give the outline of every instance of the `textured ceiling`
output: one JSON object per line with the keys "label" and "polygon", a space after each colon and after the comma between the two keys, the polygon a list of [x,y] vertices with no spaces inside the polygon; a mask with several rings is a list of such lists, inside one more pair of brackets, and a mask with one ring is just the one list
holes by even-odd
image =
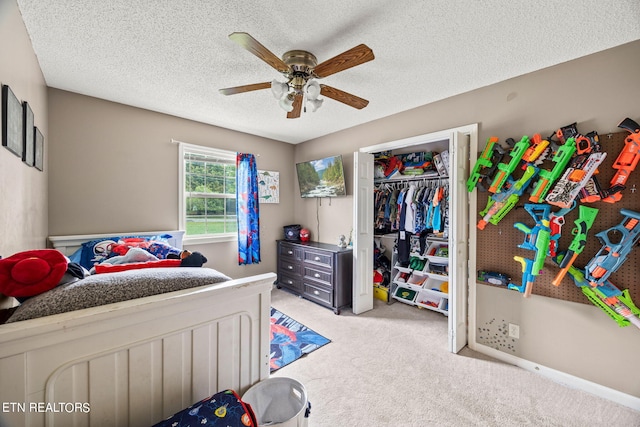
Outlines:
{"label": "textured ceiling", "polygon": [[[162,0],[17,0],[48,86],[181,117],[295,144],[360,124],[632,41],[640,38],[640,6],[637,0],[583,0],[579,2],[562,0],[391,0],[330,0],[313,2],[192,0],[188,1]],[[375,60],[325,78],[319,81],[371,101],[365,109],[357,110],[328,98],[316,113],[303,113],[299,119],[287,119],[268,89],[227,96],[220,95],[217,89],[279,79],[280,73],[227,38],[231,32],[248,32],[278,57],[292,48],[311,51],[321,62],[364,42],[374,51]]]}

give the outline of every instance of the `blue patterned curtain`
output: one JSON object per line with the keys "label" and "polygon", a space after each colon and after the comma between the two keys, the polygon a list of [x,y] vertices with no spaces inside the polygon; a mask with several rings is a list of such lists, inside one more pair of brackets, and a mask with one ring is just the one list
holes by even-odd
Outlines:
{"label": "blue patterned curtain", "polygon": [[236,162],[236,189],[238,233],[238,261],[239,265],[253,264],[260,262],[259,219],[259,202],[257,168],[254,154],[237,153]]}

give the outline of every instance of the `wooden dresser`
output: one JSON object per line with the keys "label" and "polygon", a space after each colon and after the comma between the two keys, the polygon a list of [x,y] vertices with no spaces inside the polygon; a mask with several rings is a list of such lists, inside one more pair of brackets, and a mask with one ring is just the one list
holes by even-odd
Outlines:
{"label": "wooden dresser", "polygon": [[286,289],[304,298],[334,310],[334,314],[339,314],[342,307],[352,305],[352,249],[340,249],[335,245],[316,242],[300,242],[284,240],[277,240],[278,252],[277,287]]}

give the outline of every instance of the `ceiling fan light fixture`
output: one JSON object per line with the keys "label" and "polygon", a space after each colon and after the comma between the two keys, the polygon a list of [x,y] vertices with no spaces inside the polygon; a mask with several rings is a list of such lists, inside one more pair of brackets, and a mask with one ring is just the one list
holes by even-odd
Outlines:
{"label": "ceiling fan light fixture", "polygon": [[307,105],[309,109],[311,112],[315,112],[317,110],[322,106],[323,100],[324,99],[310,99],[307,101]]}
{"label": "ceiling fan light fixture", "polygon": [[293,109],[293,105],[294,99],[293,95],[289,94],[285,94],[279,101],[279,105],[283,110],[287,112],[291,112]]}
{"label": "ceiling fan light fixture", "polygon": [[307,83],[306,87],[306,91],[307,99],[312,100],[316,100],[320,94],[320,87],[319,83],[315,80],[309,80]]}
{"label": "ceiling fan light fixture", "polygon": [[368,62],[375,58],[372,50],[364,44],[360,44],[329,59],[319,63],[313,54],[304,50],[293,50],[285,52],[281,58],[275,55],[247,32],[234,32],[228,36],[234,42],[257,57],[280,73],[287,81],[283,83],[277,80],[221,89],[218,91],[223,95],[230,95],[264,89],[271,89],[273,96],[277,99],[281,108],[288,112],[287,119],[299,118],[302,111],[316,111],[322,104],[323,100],[318,100],[319,95],[330,98],[357,109],[361,109],[367,106],[369,101],[330,86],[317,84],[313,79],[320,79]]}
{"label": "ceiling fan light fixture", "polygon": [[276,99],[281,99],[285,96],[286,96],[289,91],[289,87],[287,83],[279,82],[280,81],[274,79],[271,83],[271,91],[273,95]]}

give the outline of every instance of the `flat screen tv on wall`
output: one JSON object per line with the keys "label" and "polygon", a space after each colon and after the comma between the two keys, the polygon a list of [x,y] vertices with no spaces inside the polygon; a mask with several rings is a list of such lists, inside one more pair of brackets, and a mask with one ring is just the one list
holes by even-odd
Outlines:
{"label": "flat screen tv on wall", "polygon": [[302,198],[323,197],[329,197],[346,196],[344,173],[341,154],[317,160],[309,161],[296,164],[296,168],[301,195]]}

